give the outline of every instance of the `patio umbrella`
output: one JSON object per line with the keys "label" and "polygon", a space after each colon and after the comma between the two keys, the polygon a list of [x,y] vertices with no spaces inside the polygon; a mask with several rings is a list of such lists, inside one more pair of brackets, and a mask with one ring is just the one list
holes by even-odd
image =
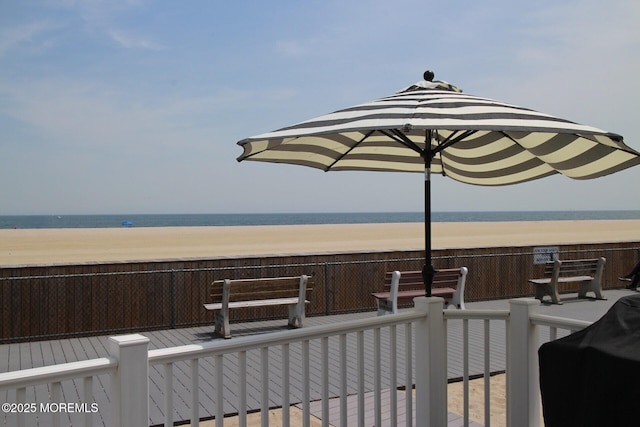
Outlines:
{"label": "patio umbrella", "polygon": [[445,82],[433,80],[434,72],[426,71],[423,80],[390,96],[338,111],[271,132],[251,137],[238,142],[244,151],[237,161],[245,160],[303,165],[327,171],[351,170],[416,172],[425,173],[425,263],[423,274],[427,296],[431,296],[431,285],[434,269],[431,263],[431,173],[438,173],[464,183],[488,186],[516,184],[560,173],[575,179],[590,179],[610,174],[640,163],[640,154],[623,143],[622,136],[517,106],[482,97],[465,94],[458,88]]}

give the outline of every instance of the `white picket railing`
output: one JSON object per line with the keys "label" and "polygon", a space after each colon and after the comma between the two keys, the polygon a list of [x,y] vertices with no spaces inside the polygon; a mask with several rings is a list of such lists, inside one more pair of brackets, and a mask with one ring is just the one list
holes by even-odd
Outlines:
{"label": "white picket railing", "polygon": [[[7,395],[6,404],[24,410],[5,415],[18,425],[32,425],[34,414],[42,425],[64,425],[64,411],[24,413],[27,397],[27,388],[43,384],[49,387],[50,402],[40,402],[36,405],[61,403],[60,382],[72,379],[82,383],[82,403],[89,405],[95,400],[91,394],[93,379],[102,374],[110,374],[110,408],[98,408],[109,413],[99,421],[91,407],[85,406],[84,425],[89,426],[106,418],[112,426],[144,426],[149,424],[149,369],[161,369],[165,384],[155,385],[163,390],[165,425],[174,425],[174,369],[185,371],[190,383],[180,386],[190,394],[177,396],[190,410],[191,425],[197,425],[201,416],[199,372],[203,365],[213,366],[215,383],[205,385],[214,394],[216,427],[223,425],[225,412],[225,361],[232,361],[237,375],[237,414],[240,427],[247,424],[247,392],[248,376],[259,372],[261,419],[262,425],[269,425],[269,407],[282,406],[282,426],[291,425],[288,408],[294,403],[301,405],[303,425],[310,426],[312,398],[309,385],[311,381],[321,383],[321,420],[328,426],[330,397],[339,396],[339,425],[349,425],[347,397],[357,395],[358,425],[365,425],[365,393],[373,392],[375,425],[382,425],[383,416],[396,426],[399,388],[404,386],[409,392],[415,384],[415,406],[408,391],[404,411],[407,415],[404,425],[411,426],[414,411],[416,426],[443,426],[447,424],[447,324],[456,318],[463,321],[463,349],[465,409],[463,422],[469,423],[468,399],[469,321],[479,321],[484,323],[484,375],[488,380],[490,372],[490,320],[505,322],[505,338],[507,385],[507,426],[540,426],[540,405],[537,352],[540,326],[549,327],[554,338],[558,329],[576,331],[590,323],[537,314],[538,300],[520,299],[511,301],[509,310],[442,310],[442,298],[417,298],[415,308],[397,314],[305,328],[149,351],[147,338],[137,334],[110,338],[110,357],[12,372],[0,373],[0,396]],[[281,400],[274,405],[269,385],[273,368],[270,354],[274,351],[281,351],[278,384],[282,387]],[[489,380],[485,384],[485,426],[491,425]],[[355,341],[357,360],[347,360],[347,346]],[[364,333],[373,333],[373,348],[364,349]],[[258,351],[259,368],[247,361],[247,354]],[[339,372],[340,384],[329,384],[330,370]],[[381,394],[388,389],[389,405],[382,405]],[[386,327],[388,343],[381,343],[381,332]],[[302,395],[295,394],[290,387],[295,382]],[[294,369],[293,357],[301,365],[300,373]],[[373,378],[373,387],[364,386],[368,378]],[[347,340],[349,334],[355,334],[356,340]],[[404,328],[404,334],[398,334],[398,327]],[[291,402],[291,394],[296,396],[296,402]],[[411,354],[417,362],[411,363]],[[398,348],[400,339],[405,343]]]}

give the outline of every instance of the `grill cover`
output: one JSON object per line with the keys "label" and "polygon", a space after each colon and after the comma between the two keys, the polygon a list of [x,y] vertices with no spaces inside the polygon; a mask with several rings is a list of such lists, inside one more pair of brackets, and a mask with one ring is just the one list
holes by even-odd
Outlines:
{"label": "grill cover", "polygon": [[539,350],[540,383],[545,427],[590,426],[640,426],[640,294],[619,299],[602,318],[583,330],[563,338],[543,344]]}

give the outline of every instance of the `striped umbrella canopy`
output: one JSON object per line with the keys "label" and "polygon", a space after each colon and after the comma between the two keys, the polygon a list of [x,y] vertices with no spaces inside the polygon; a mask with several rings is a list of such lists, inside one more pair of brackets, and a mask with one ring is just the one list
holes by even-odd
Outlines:
{"label": "striped umbrella canopy", "polygon": [[465,183],[488,186],[508,185],[529,181],[559,173],[574,179],[591,179],[617,172],[640,163],[640,154],[624,144],[622,136],[514,105],[463,93],[456,87],[443,81],[433,81],[433,72],[426,71],[423,80],[390,96],[338,111],[271,132],[251,137],[238,142],[244,151],[237,161],[246,160],[303,165],[327,171],[350,170],[416,172],[425,173],[425,239],[426,259],[424,272],[427,295],[431,295],[431,280],[434,270],[431,265],[430,220],[430,174],[437,173]]}

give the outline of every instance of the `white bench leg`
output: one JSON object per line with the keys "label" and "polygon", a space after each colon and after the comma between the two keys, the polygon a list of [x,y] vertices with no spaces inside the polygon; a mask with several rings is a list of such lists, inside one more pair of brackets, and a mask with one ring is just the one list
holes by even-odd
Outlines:
{"label": "white bench leg", "polygon": [[228,316],[224,316],[222,310],[215,311],[215,330],[214,328],[215,333],[225,338],[226,339],[231,338],[229,321]]}
{"label": "white bench leg", "polygon": [[458,309],[466,310],[465,309],[464,297],[457,292],[455,293],[454,293],[450,301],[447,302],[447,304],[453,305]]}
{"label": "white bench leg", "polygon": [[603,295],[601,287],[596,283],[592,280],[593,281],[580,282],[579,287],[578,298],[586,298],[586,292],[592,291],[595,295],[595,299],[606,300],[606,299]]}
{"label": "white bench leg", "polygon": [[299,304],[290,304],[288,307],[289,312],[289,316],[288,325],[291,327],[299,328],[303,327],[304,317],[305,319],[305,314],[304,305],[301,309]]}
{"label": "white bench leg", "polygon": [[542,304],[544,296],[548,295],[551,299],[552,303],[560,305],[564,304],[560,300],[557,288],[552,287],[550,284],[536,284],[536,293],[535,298],[539,300]]}
{"label": "white bench leg", "polygon": [[559,293],[558,292],[557,283],[555,286],[551,285],[548,286],[549,290],[549,294],[553,303],[556,304],[560,305],[564,304],[560,301]]}
{"label": "white bench leg", "polygon": [[[394,313],[393,308],[393,302],[388,300],[377,299],[377,308],[378,306],[377,316],[382,316],[388,314],[392,314]],[[396,312],[397,314],[397,309]]]}

